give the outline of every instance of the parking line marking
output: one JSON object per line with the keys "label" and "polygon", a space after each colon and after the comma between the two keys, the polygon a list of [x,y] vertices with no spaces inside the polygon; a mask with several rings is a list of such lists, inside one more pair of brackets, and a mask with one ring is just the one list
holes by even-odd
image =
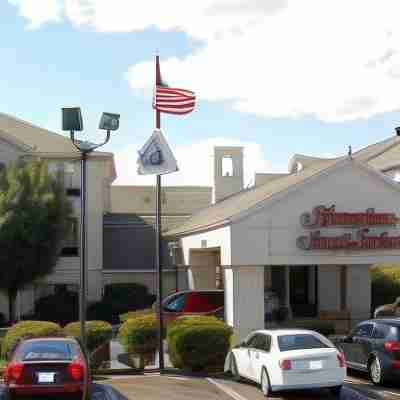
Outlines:
{"label": "parking line marking", "polygon": [[206,378],[207,381],[213,384],[219,388],[221,390],[231,397],[235,400],[247,400],[247,399],[235,391],[224,384],[218,382],[211,378]]}
{"label": "parking line marking", "polygon": [[384,395],[385,394],[391,395],[398,396],[400,397],[400,393],[398,393],[387,391],[383,391]]}

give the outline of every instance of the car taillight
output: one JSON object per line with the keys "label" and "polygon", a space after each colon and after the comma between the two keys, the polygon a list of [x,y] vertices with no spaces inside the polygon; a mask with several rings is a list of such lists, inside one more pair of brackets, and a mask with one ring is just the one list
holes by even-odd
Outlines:
{"label": "car taillight", "polygon": [[16,382],[21,378],[24,366],[23,363],[13,362],[8,365],[6,369],[4,378],[6,383],[12,382]]}
{"label": "car taillight", "polygon": [[384,346],[385,350],[389,352],[400,351],[400,342],[394,341],[388,341],[384,343]]}
{"label": "car taillight", "polygon": [[285,360],[280,360],[279,365],[282,370],[289,370],[293,367],[292,366],[291,360],[283,359]]}
{"label": "car taillight", "polygon": [[337,358],[339,362],[339,366],[342,368],[345,368],[346,366],[346,362],[344,354],[340,352],[337,353]]}
{"label": "car taillight", "polygon": [[78,380],[76,381],[82,380],[82,379],[84,375],[85,367],[82,361],[72,361],[68,366],[68,372],[70,376],[73,380]]}

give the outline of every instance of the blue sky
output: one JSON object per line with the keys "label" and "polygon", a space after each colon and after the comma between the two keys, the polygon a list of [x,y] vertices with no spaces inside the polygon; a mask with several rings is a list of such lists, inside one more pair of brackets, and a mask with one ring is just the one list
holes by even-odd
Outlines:
{"label": "blue sky", "polygon": [[176,154],[182,172],[166,178],[168,184],[211,184],[212,148],[213,144],[244,145],[247,184],[255,170],[261,172],[286,170],[290,155],[297,153],[327,156],[346,153],[348,144],[355,149],[391,136],[396,126],[400,125],[400,79],[400,63],[396,16],[398,12],[396,2],[371,2],[366,8],[357,0],[328,2],[308,0],[271,0],[268,4],[255,0],[206,0],[198,2],[169,1],[169,10],[156,1],[46,0],[3,0],[0,4],[0,53],[2,77],[0,81],[1,111],[21,118],[60,133],[61,106],[79,106],[83,109],[85,132],[91,140],[102,139],[96,128],[102,111],[121,113],[120,129],[105,149],[115,153],[120,184],[152,183],[152,179],[135,176],[136,151],[150,135],[153,127],[153,112],[151,106],[151,88],[154,78],[153,55],[159,49],[162,74],[170,85],[195,90],[199,97],[196,111],[184,117],[162,115],[162,126]]}

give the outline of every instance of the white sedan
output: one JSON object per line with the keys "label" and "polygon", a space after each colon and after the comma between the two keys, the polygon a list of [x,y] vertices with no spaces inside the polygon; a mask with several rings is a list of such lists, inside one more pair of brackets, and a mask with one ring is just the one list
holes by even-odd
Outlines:
{"label": "white sedan", "polygon": [[281,329],[283,330],[261,330],[253,332],[242,342],[230,351],[225,362],[225,371],[230,371],[234,377],[238,379],[242,377],[260,383],[263,394],[267,396],[273,391],[315,388],[330,388],[333,394],[338,395],[346,375],[346,363],[344,357],[328,339],[316,332],[307,330]]}

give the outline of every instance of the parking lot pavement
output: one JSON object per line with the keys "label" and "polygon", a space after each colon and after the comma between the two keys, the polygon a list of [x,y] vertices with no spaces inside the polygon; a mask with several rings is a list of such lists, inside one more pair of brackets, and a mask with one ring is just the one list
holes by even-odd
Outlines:
{"label": "parking lot pavement", "polygon": [[[180,376],[151,374],[151,375],[110,377],[92,385],[92,400],[187,400],[261,400],[265,399],[257,385],[247,382],[236,382],[226,378],[196,378]],[[339,400],[400,400],[400,387],[392,386],[378,387],[369,382],[365,376],[357,374],[347,378]],[[336,398],[327,390],[309,390],[305,391],[298,391],[274,393],[270,398],[274,400],[332,400]],[[0,386],[0,400],[8,399],[3,387]],[[70,398],[57,396],[57,400],[68,399]],[[24,400],[28,400],[25,396]]]}
{"label": "parking lot pavement", "polygon": [[[108,382],[119,392],[129,399],[154,400],[205,400],[264,400],[265,398],[257,385],[246,382],[235,382],[229,379],[197,378],[151,375],[146,376],[124,377],[113,379]],[[400,400],[400,394],[398,398],[389,397],[380,393],[376,388],[358,383],[357,385],[348,382],[342,390],[340,400]],[[270,398],[274,400],[330,400],[337,399],[327,389],[320,390],[294,391],[288,392],[274,393]]]}
{"label": "parking lot pavement", "polygon": [[346,383],[347,385],[361,393],[365,393],[370,398],[374,398],[373,395],[380,399],[385,400],[400,400],[400,387],[399,383],[390,385],[390,384],[383,386],[377,386],[373,384],[367,379],[366,375],[362,373],[357,373],[355,372],[347,376]]}

